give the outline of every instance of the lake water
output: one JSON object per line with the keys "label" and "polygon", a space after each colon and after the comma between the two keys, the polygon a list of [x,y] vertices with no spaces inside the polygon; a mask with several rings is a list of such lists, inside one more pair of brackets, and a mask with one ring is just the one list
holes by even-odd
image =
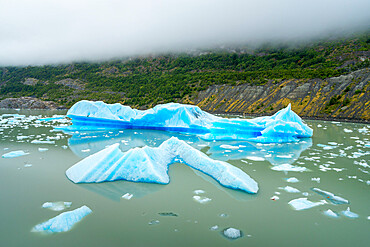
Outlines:
{"label": "lake water", "polygon": [[[314,138],[302,140],[298,143],[265,145],[247,142],[205,142],[194,136],[159,131],[139,130],[119,130],[89,133],[66,133],[54,131],[53,127],[69,123],[64,120],[41,122],[37,119],[56,115],[64,115],[64,111],[4,111],[0,112],[0,155],[19,150],[30,154],[13,158],[0,158],[0,230],[0,246],[368,246],[370,239],[370,126],[361,124],[314,121],[306,121],[314,130]],[[74,184],[65,175],[66,170],[79,161],[111,144],[119,142],[123,152],[133,147],[157,146],[172,136],[176,136],[215,159],[226,161],[244,171],[258,182],[261,191],[253,195],[223,187],[211,178],[183,164],[170,165],[169,173],[171,180],[168,185],[149,184],[120,181],[97,184]],[[73,202],[68,211],[87,205],[93,212],[67,232],[50,234],[30,232],[34,226],[62,213],[40,207],[45,202],[55,201]],[[319,206],[299,211],[288,204],[292,199],[305,198],[313,202],[322,202]],[[327,197],[314,192],[311,188],[318,188],[332,193],[348,200],[350,204],[334,204]],[[223,236],[222,230],[229,227],[240,229],[243,234],[242,238],[230,240]],[[283,163],[308,168],[304,172],[272,170]],[[212,199],[204,204],[195,200],[196,190],[204,190],[200,196]],[[347,207],[359,217],[350,218],[342,214]],[[340,216],[335,218],[323,214],[328,208]],[[127,193],[134,194],[130,201],[121,197]],[[290,184],[286,179],[296,177],[299,182]],[[292,194],[286,186],[295,188],[300,191]],[[217,225],[218,230],[210,230]]]}

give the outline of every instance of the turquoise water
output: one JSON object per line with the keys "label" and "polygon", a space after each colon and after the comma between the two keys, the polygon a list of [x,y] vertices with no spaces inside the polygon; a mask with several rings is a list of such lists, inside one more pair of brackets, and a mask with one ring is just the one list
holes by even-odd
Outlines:
{"label": "turquoise water", "polygon": [[[0,155],[19,150],[30,154],[14,158],[0,158],[1,238],[1,246],[350,246],[367,246],[370,240],[370,205],[370,147],[370,126],[362,124],[341,123],[320,121],[306,121],[314,130],[314,137],[290,144],[259,144],[247,142],[205,142],[194,136],[159,131],[139,130],[119,130],[100,132],[77,132],[66,133],[54,131],[53,127],[69,123],[63,120],[44,122],[36,121],[41,118],[66,114],[62,111],[0,111],[0,114],[14,113],[26,116],[1,116],[0,121]],[[242,169],[259,183],[260,191],[255,195],[224,188],[211,178],[182,164],[171,165],[169,172],[171,182],[167,185],[149,184],[120,181],[97,184],[74,184],[66,178],[65,171],[79,161],[111,144],[119,142],[121,150],[125,151],[133,147],[157,146],[172,136],[176,136],[215,159],[226,161]],[[68,232],[49,234],[30,232],[34,226],[63,212],[78,208],[87,205],[93,212],[84,218]],[[300,211],[296,210],[288,204],[292,199],[305,198],[313,202],[324,201],[322,205]],[[58,212],[49,210],[41,207],[47,201],[72,201],[71,208]],[[350,204],[334,204],[327,198],[314,192],[312,188],[324,190],[348,200]],[[222,235],[222,230],[228,227],[240,228],[244,237],[231,241]],[[303,172],[285,172],[271,169],[283,164],[289,164],[308,169]],[[197,189],[205,191],[200,196],[212,199],[206,203],[200,203],[193,198]],[[340,212],[348,208],[359,216],[349,219]],[[338,218],[328,217],[323,212],[329,209],[339,214]],[[290,193],[283,189],[288,186],[298,189],[299,193]],[[287,183],[286,178],[297,177],[298,183]],[[134,194],[130,201],[121,197],[127,193]],[[35,140],[48,143],[30,143]],[[218,230],[209,229],[217,224]],[[272,201],[273,196],[279,197]]]}

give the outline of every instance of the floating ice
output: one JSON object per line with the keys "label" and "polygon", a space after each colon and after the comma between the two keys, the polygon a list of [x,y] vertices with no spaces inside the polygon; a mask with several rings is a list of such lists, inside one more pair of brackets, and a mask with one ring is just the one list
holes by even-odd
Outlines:
{"label": "floating ice", "polygon": [[260,117],[253,119],[227,119],[215,116],[203,111],[197,106],[172,103],[158,105],[153,108],[144,111],[132,109],[128,106],[124,106],[120,104],[106,104],[100,101],[96,102],[83,100],[73,105],[66,115],[72,119],[72,126],[66,128],[70,130],[93,129],[111,129],[115,128],[138,129],[150,129],[172,131],[196,134],[207,140],[228,140],[232,139],[246,140],[258,142],[275,142],[279,143],[286,142],[294,142],[300,140],[298,138],[311,137],[313,132],[311,128],[306,125],[297,114],[292,111],[290,105],[276,113],[272,116]]}
{"label": "floating ice", "polygon": [[251,193],[257,193],[258,189],[258,184],[250,177],[240,169],[222,161],[213,160],[203,153],[198,150],[191,147],[187,143],[176,138],[172,137],[156,148],[148,147],[138,148],[134,148],[124,153],[119,149],[119,143],[115,144],[88,157],[79,162],[67,170],[66,174],[69,179],[76,183],[102,182],[104,181],[125,180],[139,182],[148,182],[164,184],[169,183],[169,177],[167,173],[168,165],[177,162],[181,162],[191,167],[201,171],[217,180],[222,185],[234,189],[239,189]]}
{"label": "floating ice", "polygon": [[122,198],[127,199],[125,200],[130,200],[133,196],[133,194],[127,193],[123,195]]}
{"label": "floating ice", "polygon": [[306,199],[308,198],[299,198],[297,199],[291,200],[288,204],[292,206],[295,210],[303,210],[311,208],[317,206],[322,205],[327,203],[323,200],[319,202],[312,202],[308,200]]}
{"label": "floating ice", "polygon": [[3,158],[13,158],[22,156],[30,154],[28,153],[27,153],[21,150],[17,150],[19,151],[14,151],[7,153],[3,154],[2,157]]}
{"label": "floating ice", "polygon": [[312,179],[311,177],[311,181],[316,181],[314,182],[320,183],[321,178],[317,177],[313,177]]}
{"label": "floating ice", "polygon": [[198,202],[202,204],[204,204],[209,202],[213,199],[211,199],[207,197],[203,197],[196,195],[197,196],[193,196],[193,199]]}
{"label": "floating ice", "polygon": [[224,230],[223,231],[224,236],[230,239],[236,239],[242,237],[242,232],[240,230],[230,227],[231,228],[227,228]]}
{"label": "floating ice", "polygon": [[158,220],[152,220],[147,224],[152,225],[156,225],[160,223],[160,221]]}
{"label": "floating ice", "polygon": [[210,227],[210,230],[214,231],[218,230],[219,226],[217,225],[213,225],[215,226]]}
{"label": "floating ice", "polygon": [[48,151],[48,148],[38,148],[39,153],[40,152],[44,152]]}
{"label": "floating ice", "polygon": [[359,216],[359,215],[353,212],[351,212],[349,207],[346,207],[348,208],[344,211],[341,211],[342,214],[347,217],[352,218],[358,218]]}
{"label": "floating ice", "polygon": [[312,188],[312,192],[313,191],[321,195],[330,201],[334,204],[349,204],[349,201],[341,197],[337,196],[330,192],[325,191],[318,188]]}
{"label": "floating ice", "polygon": [[347,133],[349,133],[354,132],[352,130],[344,128],[343,131]]}
{"label": "floating ice", "polygon": [[282,189],[289,193],[298,193],[301,191],[295,188],[290,186],[287,186],[283,188]]}
{"label": "floating ice", "polygon": [[302,172],[307,171],[307,168],[303,167],[296,166],[288,164],[284,164],[276,166],[275,166],[271,168],[272,170],[279,171],[289,171]]}
{"label": "floating ice", "polygon": [[72,202],[67,202],[60,201],[56,202],[45,202],[42,206],[42,208],[46,208],[54,211],[61,211],[65,209],[70,207],[72,204]]}
{"label": "floating ice", "polygon": [[197,195],[202,194],[206,193],[205,192],[204,190],[195,190],[193,193]]}
{"label": "floating ice", "polygon": [[74,225],[76,223],[80,221],[86,216],[92,212],[92,210],[86,206],[85,205],[72,211],[70,211],[62,213],[55,217],[50,219],[47,221],[37,225],[32,229],[32,232],[39,232],[52,233],[69,231]]}
{"label": "floating ice", "polygon": [[55,141],[41,140],[34,140],[30,142],[33,144],[55,144]]}
{"label": "floating ice", "polygon": [[266,160],[262,157],[252,156],[248,156],[245,158],[253,161],[263,161]]}
{"label": "floating ice", "polygon": [[275,195],[270,198],[270,199],[275,201],[280,199],[279,198],[279,197]]}
{"label": "floating ice", "polygon": [[323,212],[323,213],[328,216],[330,217],[337,218],[339,217],[339,215],[330,209],[327,210]]}
{"label": "floating ice", "polygon": [[294,177],[292,177],[285,180],[290,183],[296,183],[300,181],[296,178]]}

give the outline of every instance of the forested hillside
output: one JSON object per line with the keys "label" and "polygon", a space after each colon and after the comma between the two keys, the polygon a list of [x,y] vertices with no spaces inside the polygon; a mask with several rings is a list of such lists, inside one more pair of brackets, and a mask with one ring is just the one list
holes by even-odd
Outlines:
{"label": "forested hillside", "polygon": [[[266,44],[254,49],[246,47],[230,48],[196,51],[179,54],[166,54],[143,57],[134,57],[113,61],[97,63],[78,63],[58,65],[18,67],[0,67],[0,99],[25,96],[29,96],[52,101],[67,107],[82,99],[103,100],[109,103],[118,102],[130,105],[137,108],[147,108],[159,103],[174,102],[190,102],[198,97],[200,92],[208,89],[212,86],[225,85],[230,87],[242,85],[255,86],[261,86],[269,84],[278,84],[290,80],[297,80],[301,83],[314,79],[320,79],[324,81],[328,78],[348,74],[354,71],[369,67],[370,48],[370,35],[366,33],[353,38],[319,41],[309,44],[294,46]],[[258,108],[243,111],[249,114],[253,110],[258,112]],[[330,114],[330,107],[328,107],[325,114]]]}

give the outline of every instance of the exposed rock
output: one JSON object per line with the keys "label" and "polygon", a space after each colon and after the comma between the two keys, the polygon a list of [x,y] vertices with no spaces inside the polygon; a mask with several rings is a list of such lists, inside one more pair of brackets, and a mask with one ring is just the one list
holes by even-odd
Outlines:
{"label": "exposed rock", "polygon": [[22,97],[20,98],[8,98],[0,101],[0,108],[13,109],[63,109],[62,107],[58,106],[55,102],[49,101],[43,101],[39,99],[30,97]]}
{"label": "exposed rock", "polygon": [[29,85],[33,86],[37,84],[38,81],[39,83],[39,80],[34,78],[25,78],[25,81],[23,82],[22,83],[26,85]]}
{"label": "exposed rock", "polygon": [[76,80],[68,78],[66,79],[65,79],[55,82],[55,84],[63,85],[74,89],[80,90],[84,90],[85,88],[85,84],[81,81],[77,79]]}
{"label": "exposed rock", "polygon": [[270,80],[265,85],[256,85],[244,84],[235,86],[229,85],[213,85],[184,102],[196,104],[204,110],[215,113],[231,113],[255,115],[269,115],[281,109],[291,103],[293,110],[303,117],[327,119],[341,119],[356,120],[370,122],[370,69],[366,68],[349,74],[336,77],[328,78],[324,80],[320,79],[303,80],[293,79],[278,81],[280,82]]}

